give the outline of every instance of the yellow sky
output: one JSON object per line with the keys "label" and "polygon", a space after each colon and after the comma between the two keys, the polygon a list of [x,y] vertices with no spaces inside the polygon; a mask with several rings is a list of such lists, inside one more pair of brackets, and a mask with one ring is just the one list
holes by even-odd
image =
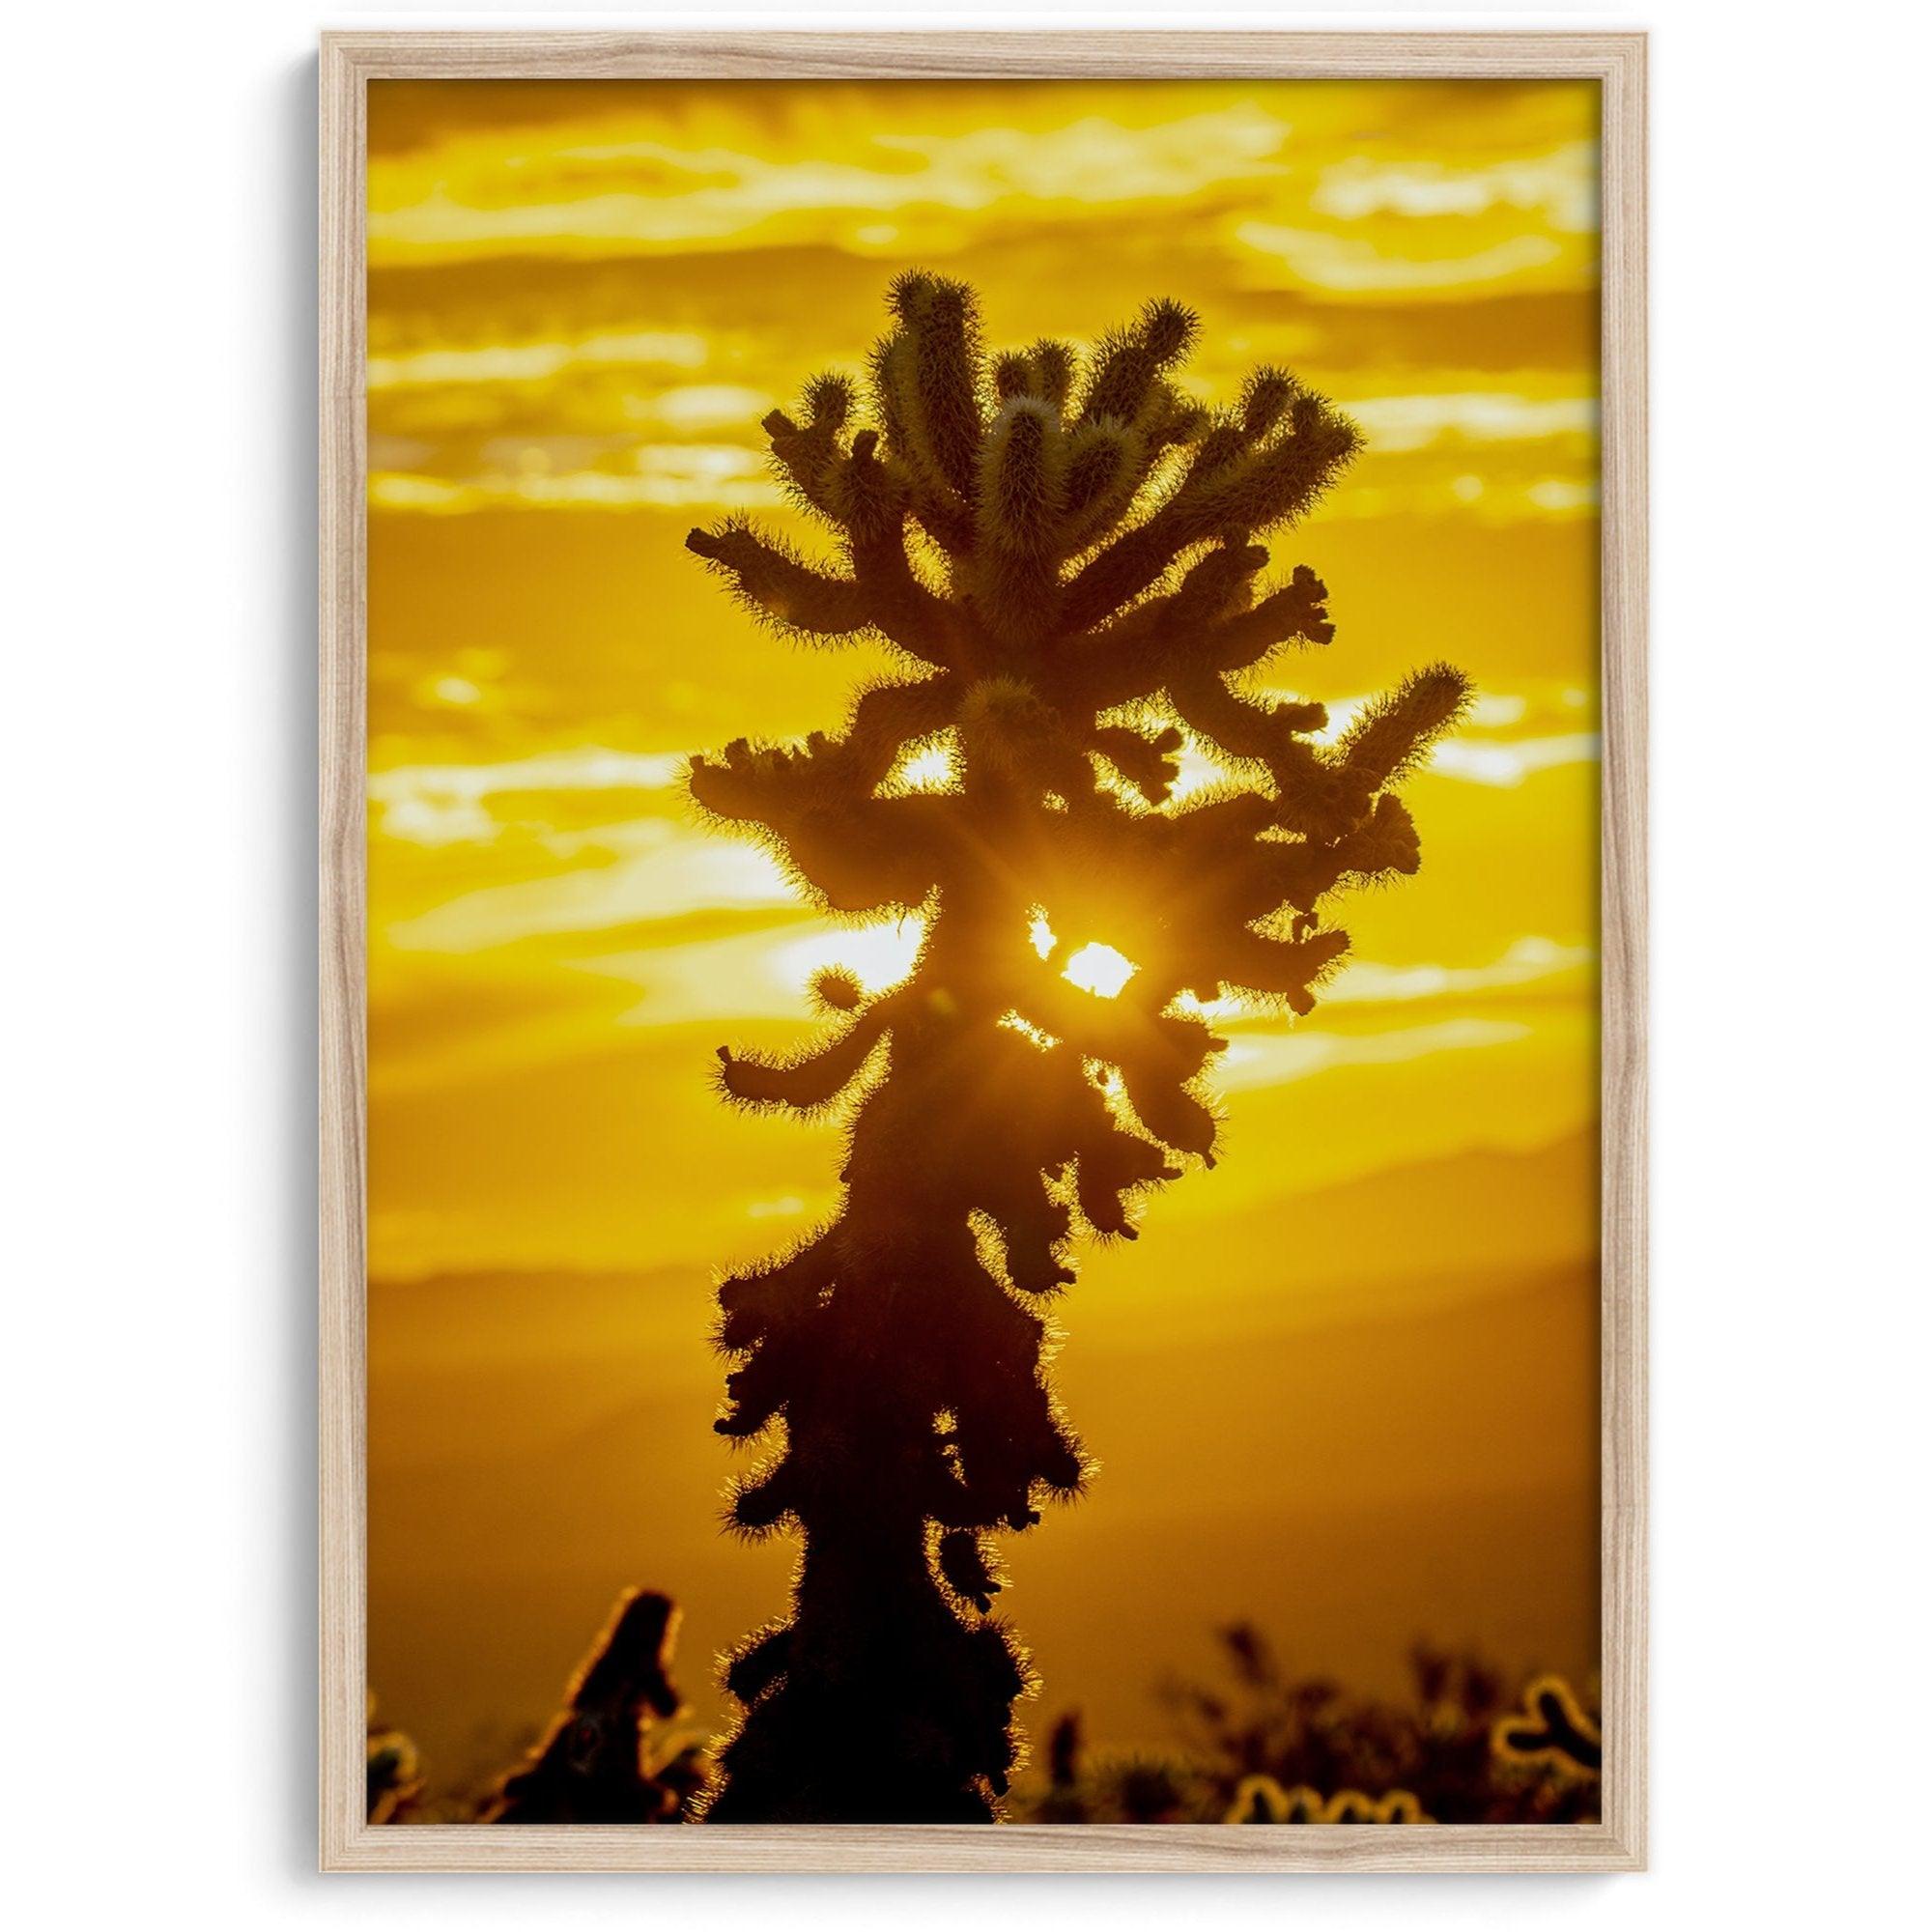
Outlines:
{"label": "yellow sky", "polygon": [[[738,508],[790,521],[765,470],[757,419],[819,368],[860,365],[892,274],[917,263],[973,281],[994,344],[1095,335],[1161,293],[1204,317],[1189,384],[1219,398],[1257,361],[1288,363],[1355,415],[1368,449],[1319,516],[1276,547],[1327,581],[1337,640],[1268,674],[1336,712],[1416,663],[1446,656],[1477,681],[1475,716],[1406,792],[1425,842],[1422,874],[1349,907],[1351,959],[1309,1020],[1230,1015],[1227,1159],[1157,1197],[1141,1245],[1100,1257],[1066,1302],[1068,1405],[1104,1469],[1092,1502],[1028,1538],[1011,1609],[1062,1678],[1117,1721],[1222,1599],[1195,1590],[1129,1685],[1067,1563],[1107,1563],[1111,1527],[1172,1506],[1202,1567],[1264,1593],[1269,1519],[1350,1575],[1311,1651],[1374,1667],[1350,1633],[1469,1634],[1575,1670],[1590,1649],[1596,943],[1596,96],[1585,86],[1453,83],[375,83],[370,105],[370,1184],[374,1671],[445,1751],[558,1678],[610,1586],[636,1574],[687,1597],[701,1645],[776,1607],[775,1559],[712,1547],[724,1457],[705,1432],[718,1371],[702,1352],[707,1271],[782,1244],[830,1206],[836,1130],[726,1113],[712,1096],[714,1047],[798,1042],[813,969],[839,960],[880,985],[906,966],[914,927],[840,927],[805,912],[761,852],[698,828],[677,786],[680,758],[737,735],[786,737],[836,724],[869,655],[793,649],[759,634],[681,547],[686,528]],[[1448,1539],[1444,1484],[1508,1605],[1473,1574],[1437,1604],[1360,1528],[1385,1510]],[[1328,1421],[1308,1438],[1263,1404],[1245,1437],[1212,1384],[1234,1360]],[[1184,1442],[1218,1456],[1225,1538],[1163,1487]],[[1538,1436],[1496,1427],[1494,1406],[1534,1383],[1548,1413]],[[574,1472],[575,1498],[505,1483],[504,1463]],[[1323,1472],[1312,1490],[1285,1466],[1285,1438]],[[632,1497],[639,1456],[669,1496]],[[1568,1538],[1561,1587],[1536,1552]]]}

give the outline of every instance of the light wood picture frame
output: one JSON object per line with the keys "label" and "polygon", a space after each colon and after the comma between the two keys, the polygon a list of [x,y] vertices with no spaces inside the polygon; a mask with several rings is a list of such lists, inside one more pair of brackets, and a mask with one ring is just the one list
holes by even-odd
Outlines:
{"label": "light wood picture frame", "polygon": [[[320,266],[320,1866],[326,1871],[1629,1871],[1647,1860],[1645,760],[1646,518],[1645,36],[1634,32],[651,35],[609,32],[343,32],[321,42]],[[1603,1767],[1600,1825],[371,1826],[365,1822],[365,109],[369,82],[386,78],[1266,76],[1276,78],[1573,78],[1602,87],[1602,1141],[1601,1486]]]}

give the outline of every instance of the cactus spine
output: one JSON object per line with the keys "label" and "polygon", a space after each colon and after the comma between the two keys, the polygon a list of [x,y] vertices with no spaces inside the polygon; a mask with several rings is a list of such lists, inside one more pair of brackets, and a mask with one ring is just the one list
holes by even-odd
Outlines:
{"label": "cactus spine", "polygon": [[[711,1820],[985,1820],[996,1816],[1016,1753],[1010,1708],[1028,1681],[1025,1657],[989,1609],[1001,1582],[989,1536],[1030,1527],[1043,1499],[1078,1492],[1086,1465],[1046,1379],[1044,1300],[1071,1282],[1075,1233],[1132,1237],[1128,1203],[1197,1156],[1211,1166],[1218,1125],[1198,1089],[1217,1040],[1198,1004],[1236,990],[1304,1012],[1348,942],[1321,915],[1336,889],[1417,869],[1417,837],[1391,787],[1464,706],[1465,680],[1447,666],[1421,670],[1323,747],[1321,706],[1257,701],[1227,681],[1281,645],[1330,641],[1325,588],[1305,567],[1264,588],[1263,532],[1299,520],[1356,450],[1353,425],[1286,373],[1259,370],[1232,408],[1203,411],[1172,384],[1198,326],[1179,304],[1155,300],[1085,361],[1056,341],[989,359],[969,288],[917,271],[892,285],[892,327],[871,356],[866,423],[855,384],[829,375],[762,424],[791,494],[836,536],[838,556],[822,568],[739,518],[687,540],[749,607],[779,629],[813,639],[869,635],[894,646],[907,672],[861,693],[839,735],[694,759],[689,786],[700,808],[764,837],[815,903],[843,914],[923,909],[926,935],[910,978],[870,999],[845,975],[823,976],[828,1037],[805,1057],[776,1063],[722,1052],[724,1092],[745,1105],[842,1110],[847,1135],[839,1213],[788,1256],[722,1284],[720,1346],[737,1359],[720,1433],[751,1439],[779,1424],[782,1444],[734,1492],[730,1520],[747,1534],[791,1529],[804,1543],[788,1618],[741,1646],[725,1674],[746,1713],[724,1750]],[[1185,728],[1247,781],[1167,808]],[[920,793],[887,782],[906,751],[952,733],[952,788]],[[1062,968],[1089,942],[1110,946],[1134,968],[1116,998],[1069,982]]]}

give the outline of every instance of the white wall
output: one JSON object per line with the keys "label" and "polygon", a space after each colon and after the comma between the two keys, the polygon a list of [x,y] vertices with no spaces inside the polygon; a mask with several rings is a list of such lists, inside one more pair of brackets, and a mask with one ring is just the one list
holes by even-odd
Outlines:
{"label": "white wall", "polygon": [[[5,1614],[8,1896],[56,1925],[157,1918],[212,1925],[574,1921],[725,1906],[840,1925],[890,1921],[1272,1922],[1284,1910],[1349,1925],[1898,1921],[1901,1855],[1870,1844],[1919,1830],[1927,1769],[1922,1504],[1925,837],[1916,782],[1931,714],[1926,678],[1923,83],[1926,33],[1917,14],[1863,5],[1670,5],[1624,19],[1656,28],[1656,1870],[1609,1881],[425,1881],[312,1877],[311,1136],[312,35],[323,24],[428,23],[431,13],[321,14],[285,0],[51,8],[9,20],[3,776],[9,884],[7,1434],[14,1579]],[[1288,5],[773,6],[639,10],[628,22],[1294,24]]]}

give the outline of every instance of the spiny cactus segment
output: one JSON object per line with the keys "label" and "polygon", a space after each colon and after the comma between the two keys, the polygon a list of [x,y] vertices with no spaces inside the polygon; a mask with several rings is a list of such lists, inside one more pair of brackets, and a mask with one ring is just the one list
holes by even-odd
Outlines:
{"label": "spiny cactus segment", "polygon": [[1493,1748],[1507,1763],[1546,1763],[1577,1776],[1598,1776],[1602,1769],[1602,1732],[1587,1717],[1570,1685],[1561,1677],[1550,1673],[1535,1680],[1524,1693],[1521,1709],[1497,1721],[1493,1733]]}
{"label": "spiny cactus segment", "polygon": [[653,1592],[627,1589],[566,1690],[564,1703],[524,1766],[508,1776],[482,1813],[483,1822],[520,1824],[623,1824],[678,1822],[702,1786],[695,1750],[673,1754],[654,1771],[646,1768],[646,1741],[651,1728],[678,1715],[683,1704],[668,1674],[680,1613],[668,1598]]}

